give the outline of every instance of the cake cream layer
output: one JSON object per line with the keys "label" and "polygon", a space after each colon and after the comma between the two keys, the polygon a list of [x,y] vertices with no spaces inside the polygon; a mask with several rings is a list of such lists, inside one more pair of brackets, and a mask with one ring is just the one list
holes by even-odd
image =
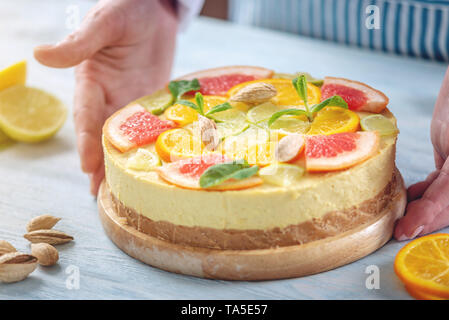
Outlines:
{"label": "cake cream layer", "polygon": [[265,230],[255,229],[238,230],[234,229],[221,229],[202,227],[189,227],[177,225],[164,221],[154,221],[125,206],[113,195],[109,191],[116,214],[127,219],[128,225],[145,234],[173,243],[186,246],[226,250],[244,250],[263,249],[288,246],[308,243],[337,235],[363,225],[371,223],[376,220],[394,205],[398,192],[403,185],[400,175],[397,171],[386,187],[375,197],[365,201],[351,208],[338,211],[330,212],[320,218],[315,218],[296,225],[291,225],[285,228],[274,228]]}
{"label": "cake cream layer", "polygon": [[[297,184],[287,187],[281,187],[265,183],[259,186],[243,190],[231,191],[207,191],[183,189],[167,183],[158,177],[155,171],[146,172],[134,171],[126,168],[126,161],[136,150],[122,153],[115,149],[107,140],[103,139],[105,157],[106,179],[113,196],[125,206],[153,221],[163,221],[181,226],[241,230],[253,229],[266,230],[276,228],[285,228],[292,225],[297,225],[315,218],[320,218],[328,213],[349,209],[377,196],[384,190],[392,178],[395,167],[395,147],[396,137],[381,138],[379,152],[368,160],[349,169],[336,172],[307,174]],[[150,144],[149,149],[154,148]]]}

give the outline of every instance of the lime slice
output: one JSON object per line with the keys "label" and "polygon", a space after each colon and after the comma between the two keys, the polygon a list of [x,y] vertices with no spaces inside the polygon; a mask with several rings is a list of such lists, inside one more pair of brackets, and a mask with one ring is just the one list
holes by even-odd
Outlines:
{"label": "lime slice", "polygon": [[225,154],[234,159],[243,159],[248,157],[248,153],[251,148],[251,146],[255,146],[265,144],[269,141],[270,136],[268,131],[262,128],[253,125],[249,125],[247,129],[240,133],[239,134],[227,137],[222,145],[223,150]]}
{"label": "lime slice", "polygon": [[160,90],[150,95],[141,98],[135,101],[151,112],[156,115],[162,114],[172,103],[172,95],[165,90]]}
{"label": "lime slice", "polygon": [[248,111],[247,116],[247,120],[252,123],[256,123],[268,120],[274,113],[281,110],[286,109],[286,107],[282,107],[274,104],[270,102],[266,102],[255,107]]}
{"label": "lime slice", "polygon": [[284,135],[296,133],[294,134],[303,134],[307,133],[311,125],[310,121],[305,120],[295,117],[291,117],[285,116],[275,121],[270,128],[271,130],[275,130]]}
{"label": "lime slice", "polygon": [[8,67],[0,71],[0,90],[2,90],[12,86],[19,85],[24,85],[26,80],[26,75],[27,65],[26,61],[21,61]]}
{"label": "lime slice", "polygon": [[365,131],[378,131],[381,136],[388,136],[393,135],[398,133],[398,130],[394,123],[384,116],[379,114],[375,114],[362,118],[360,122],[361,128]]}
{"label": "lime slice", "polygon": [[259,175],[265,182],[276,185],[286,187],[290,186],[299,181],[302,177],[305,171],[302,167],[295,165],[279,163],[275,163],[267,166],[259,170]]}
{"label": "lime slice", "polygon": [[138,171],[150,171],[161,164],[160,160],[157,154],[146,149],[139,148],[136,153],[127,160],[126,164],[126,168]]}
{"label": "lime slice", "polygon": [[37,89],[28,87],[21,85],[17,85],[0,92],[0,127],[8,136],[17,141],[30,142],[37,142],[45,140],[54,135],[62,126],[66,118],[67,110],[61,101],[52,95],[44,91]]}
{"label": "lime slice", "polygon": [[230,109],[211,115],[213,118],[217,120],[217,129],[219,136],[221,139],[225,138],[229,136],[238,134],[242,132],[249,127],[246,121],[246,114],[240,110],[234,109]]}

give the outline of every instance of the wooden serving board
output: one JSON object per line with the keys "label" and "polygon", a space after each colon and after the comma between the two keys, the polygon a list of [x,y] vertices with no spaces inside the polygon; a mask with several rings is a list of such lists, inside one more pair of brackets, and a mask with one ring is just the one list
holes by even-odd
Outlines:
{"label": "wooden serving board", "polygon": [[206,278],[230,280],[267,280],[298,277],[317,273],[336,268],[357,260],[371,253],[381,247],[391,238],[395,221],[404,214],[406,203],[406,193],[402,177],[398,171],[397,192],[390,205],[377,220],[336,236],[300,245],[269,249],[249,250],[222,250],[183,246],[164,241],[140,232],[126,224],[126,219],[117,215],[113,208],[112,201],[107,187],[104,180],[101,186],[98,197],[98,205],[100,218],[106,233],[109,237],[118,247],[129,255],[147,264],[167,271]]}

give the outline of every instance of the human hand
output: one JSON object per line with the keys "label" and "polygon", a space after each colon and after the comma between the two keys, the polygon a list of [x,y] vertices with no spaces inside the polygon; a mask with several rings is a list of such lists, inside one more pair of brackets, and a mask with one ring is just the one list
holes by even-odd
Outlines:
{"label": "human hand", "polygon": [[58,44],[37,46],[34,51],[35,58],[41,63],[50,67],[63,68],[75,66],[76,83],[74,103],[74,117],[78,148],[82,170],[88,174],[91,182],[91,193],[95,195],[104,176],[103,154],[101,140],[102,127],[106,119],[114,112],[136,98],[146,95],[163,86],[168,81],[173,59],[177,26],[177,19],[170,0],[104,0],[99,2],[88,13],[79,29]]}
{"label": "human hand", "polygon": [[436,170],[429,175],[424,181],[416,183],[408,188],[408,200],[410,201],[407,207],[406,214],[398,223],[395,230],[395,238],[399,240],[411,239],[419,235],[423,235],[445,227],[449,225],[449,121],[449,68],[445,76],[434,110],[431,126],[431,137],[434,148],[434,153]]}

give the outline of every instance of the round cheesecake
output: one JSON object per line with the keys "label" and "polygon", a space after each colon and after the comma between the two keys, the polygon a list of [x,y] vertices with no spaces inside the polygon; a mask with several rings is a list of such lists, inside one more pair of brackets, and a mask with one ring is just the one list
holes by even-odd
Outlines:
{"label": "round cheesecake", "polygon": [[[127,224],[141,232],[165,241],[186,246],[216,249],[241,250],[273,248],[303,244],[337,235],[376,220],[390,204],[396,193],[399,178],[395,166],[396,134],[377,134],[376,150],[367,157],[351,166],[336,170],[308,170],[308,139],[322,135],[292,132],[304,136],[306,147],[290,164],[305,169],[301,177],[286,185],[274,184],[264,180],[249,187],[221,189],[207,188],[190,188],[173,182],[162,175],[160,169],[177,161],[165,161],[155,142],[148,142],[128,138],[141,144],[124,150],[111,133],[103,135],[106,184],[117,214],[127,219]],[[352,135],[364,131],[360,126],[364,118],[379,115],[396,127],[396,119],[387,108],[377,109],[379,101],[369,95],[378,92],[370,87],[357,87],[360,83],[352,81],[346,90],[332,78],[326,78],[319,91],[321,96],[318,102],[325,100],[325,94],[341,93],[340,97],[347,101],[352,113],[357,115],[358,127],[350,130]],[[167,102],[171,96],[167,88],[132,103],[124,109],[139,105],[163,121],[167,121]],[[156,165],[139,167],[130,165],[130,160],[143,150],[161,156]],[[105,125],[130,119],[131,115],[119,118],[120,112],[111,117]],[[241,76],[238,84],[233,83],[233,87],[256,81],[250,76]],[[245,112],[257,107],[259,103],[247,102]],[[260,76],[261,81],[278,77],[273,74]],[[175,130],[183,126],[175,122],[173,127],[160,130]],[[228,100],[232,100],[230,94],[217,92]],[[206,76],[198,75],[200,86],[203,78],[210,77],[210,73]],[[220,144],[224,143],[228,137],[220,137]],[[126,133],[122,123],[117,128]],[[276,104],[272,99],[262,102]],[[196,77],[188,75],[187,82]],[[278,96],[283,93],[278,90],[275,95],[281,100]],[[249,179],[259,178],[257,173]],[[226,92],[237,92],[232,88]],[[285,74],[278,78],[288,78]],[[356,97],[349,100],[348,95]],[[325,81],[332,81],[328,86]],[[233,132],[232,137],[239,136]],[[265,162],[259,168],[266,166]]]}

